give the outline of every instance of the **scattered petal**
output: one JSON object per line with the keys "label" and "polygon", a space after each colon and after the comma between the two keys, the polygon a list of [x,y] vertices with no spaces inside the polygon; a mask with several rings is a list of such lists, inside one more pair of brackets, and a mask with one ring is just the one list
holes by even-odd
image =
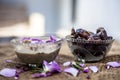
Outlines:
{"label": "scattered petal", "polygon": [[120,67],[120,62],[114,62],[116,61],[112,62],[108,62],[107,65],[108,66],[115,68]]}
{"label": "scattered petal", "polygon": [[10,63],[14,61],[11,60],[5,60],[5,62]]}
{"label": "scattered petal", "polygon": [[98,70],[97,66],[89,66],[90,70],[91,70],[95,73],[99,71]]}
{"label": "scattered petal", "polygon": [[6,68],[5,68],[0,71],[0,75],[1,75],[5,77],[11,77],[15,76],[16,72],[16,69]]}
{"label": "scattered petal", "polygon": [[78,74],[79,72],[80,71],[75,68],[72,67],[64,69],[64,72],[68,73],[74,76],[75,78]]}
{"label": "scattered petal", "polygon": [[33,78],[46,77],[51,75],[51,73],[36,73],[32,75]]}
{"label": "scattered petal", "polygon": [[64,61],[63,66],[70,66],[71,64],[71,62],[69,61],[65,62]]}
{"label": "scattered petal", "polygon": [[15,80],[16,80],[20,79],[18,77],[14,77]]}
{"label": "scattered petal", "polygon": [[107,69],[110,69],[110,67],[111,66],[107,65]]}
{"label": "scattered petal", "polygon": [[85,73],[88,73],[89,72],[89,68],[87,67],[83,69],[84,74]]}
{"label": "scattered petal", "polygon": [[17,80],[19,79],[19,74],[15,74],[15,75],[14,79]]}
{"label": "scattered petal", "polygon": [[78,64],[81,66],[79,67],[84,67],[85,64],[81,63],[83,64]]}
{"label": "scattered petal", "polygon": [[48,61],[43,61],[44,69],[45,72],[53,72],[51,73],[57,72],[61,72],[61,68],[59,64],[55,61],[53,61],[50,63],[46,62]]}
{"label": "scattered petal", "polygon": [[20,74],[24,72],[22,69],[18,69],[20,70],[16,70],[16,74]]}

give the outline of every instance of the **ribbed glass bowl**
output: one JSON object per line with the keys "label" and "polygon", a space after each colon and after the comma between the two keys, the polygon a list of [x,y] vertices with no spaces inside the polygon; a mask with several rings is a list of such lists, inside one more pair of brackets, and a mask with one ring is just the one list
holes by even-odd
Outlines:
{"label": "ribbed glass bowl", "polygon": [[109,40],[92,40],[92,41],[80,39],[75,39],[70,37],[70,35],[67,35],[66,38],[68,45],[72,53],[75,57],[77,60],[85,60],[87,62],[94,62],[99,61],[105,58],[106,55],[109,51],[111,47],[114,40],[115,39]]}
{"label": "ribbed glass bowl", "polygon": [[[55,59],[58,54],[62,44],[63,40],[64,39],[60,39],[55,42],[43,43],[37,44],[23,43],[20,41],[22,38],[19,38],[11,40],[11,44],[14,46],[15,52],[18,58],[19,58],[21,62],[29,64],[40,64],[44,61],[42,60],[45,60],[49,62]],[[49,38],[49,36],[43,36],[39,37],[33,37],[35,38],[39,38],[43,40],[45,40]]]}

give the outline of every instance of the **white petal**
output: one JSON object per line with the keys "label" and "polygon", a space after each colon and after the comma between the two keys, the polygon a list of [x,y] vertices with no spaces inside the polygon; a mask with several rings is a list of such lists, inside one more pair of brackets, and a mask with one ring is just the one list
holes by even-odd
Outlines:
{"label": "white petal", "polygon": [[91,70],[95,73],[98,72],[98,68],[95,66],[89,66],[90,70]]}
{"label": "white petal", "polygon": [[75,68],[72,67],[64,69],[64,72],[68,73],[74,76],[75,78],[78,74],[79,72],[80,71]]}
{"label": "white petal", "polygon": [[69,62],[65,62],[64,61],[63,66],[70,66],[71,64],[71,62],[67,61]]}
{"label": "white petal", "polygon": [[6,68],[5,68],[0,71],[0,75],[1,75],[5,77],[11,77],[15,76],[16,72],[16,69]]}

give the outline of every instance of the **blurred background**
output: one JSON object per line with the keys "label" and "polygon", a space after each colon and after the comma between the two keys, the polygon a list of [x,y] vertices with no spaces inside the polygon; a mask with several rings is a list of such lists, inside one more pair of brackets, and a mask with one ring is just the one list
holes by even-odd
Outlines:
{"label": "blurred background", "polygon": [[59,34],[63,37],[65,37],[65,35],[70,34],[70,31],[73,26],[75,29],[80,28],[82,28],[95,32],[98,27],[103,27],[107,30],[108,34],[108,35],[112,35],[116,40],[120,41],[120,0],[0,0],[0,35],[1,37],[18,36],[40,36],[46,34]]}

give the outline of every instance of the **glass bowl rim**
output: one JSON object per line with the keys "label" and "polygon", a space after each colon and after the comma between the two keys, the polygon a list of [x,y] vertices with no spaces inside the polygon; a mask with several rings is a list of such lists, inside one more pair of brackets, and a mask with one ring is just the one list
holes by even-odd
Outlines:
{"label": "glass bowl rim", "polygon": [[[23,45],[25,44],[29,45],[31,43],[22,43],[19,41],[25,37],[33,38],[37,38],[43,40],[45,40],[41,38],[49,38],[51,36],[23,36],[21,37],[17,37],[11,40],[10,41],[10,42],[13,46],[14,44],[19,45],[17,44],[25,46]],[[60,39],[54,42],[49,42],[47,43],[45,42],[37,44],[34,44],[35,47],[35,45],[40,46],[42,44],[49,44],[47,45],[53,44],[62,43],[64,39],[56,36],[55,37]]]}
{"label": "glass bowl rim", "polygon": [[80,43],[84,43],[83,44],[85,43],[96,44],[107,44],[111,43],[116,39],[106,40],[90,40],[78,39],[71,38],[70,35],[68,35],[64,38],[68,41]]}

